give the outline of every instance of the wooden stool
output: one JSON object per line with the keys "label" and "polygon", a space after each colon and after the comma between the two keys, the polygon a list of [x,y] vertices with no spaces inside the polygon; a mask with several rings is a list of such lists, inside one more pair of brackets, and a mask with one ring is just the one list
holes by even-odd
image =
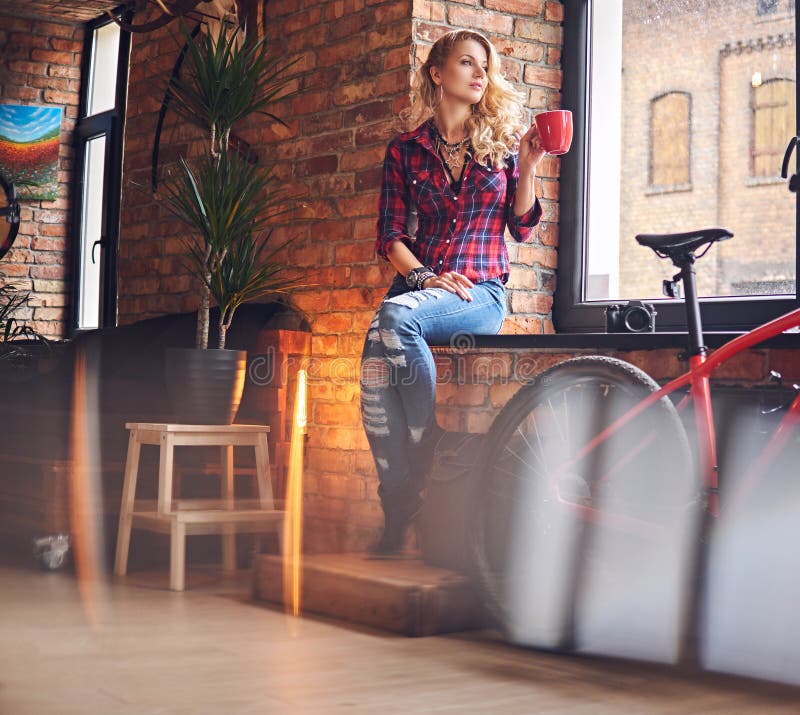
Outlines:
{"label": "wooden stool", "polygon": [[[260,533],[276,531],[281,542],[284,511],[275,509],[271,486],[267,436],[270,427],[262,425],[192,425],[165,423],[126,423],[130,433],[124,479],[114,571],[114,575],[125,575],[127,568],[131,529],[138,528],[170,535],[170,589],[180,591],[185,588],[185,539],[188,534],[223,534],[223,570],[235,571],[235,536],[237,532]],[[172,492],[174,450],[175,446],[219,446],[221,450],[221,499],[173,499]],[[234,499],[234,446],[252,446],[255,450],[256,476],[258,499]],[[160,445],[157,501],[135,500],[141,445]]]}

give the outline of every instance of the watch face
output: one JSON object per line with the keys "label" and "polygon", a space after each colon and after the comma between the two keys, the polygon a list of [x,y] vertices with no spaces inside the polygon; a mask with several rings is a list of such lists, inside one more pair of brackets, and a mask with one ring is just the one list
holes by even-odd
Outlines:
{"label": "watch face", "polygon": [[417,273],[417,269],[413,269],[406,275],[405,279],[406,285],[410,288],[416,288]]}

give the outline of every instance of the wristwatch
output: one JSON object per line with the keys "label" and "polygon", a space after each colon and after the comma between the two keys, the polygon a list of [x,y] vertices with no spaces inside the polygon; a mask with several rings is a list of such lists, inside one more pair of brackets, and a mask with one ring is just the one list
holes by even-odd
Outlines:
{"label": "wristwatch", "polygon": [[411,269],[405,277],[405,281],[408,288],[412,290],[422,290],[424,281],[431,277],[437,276],[430,266],[422,266]]}

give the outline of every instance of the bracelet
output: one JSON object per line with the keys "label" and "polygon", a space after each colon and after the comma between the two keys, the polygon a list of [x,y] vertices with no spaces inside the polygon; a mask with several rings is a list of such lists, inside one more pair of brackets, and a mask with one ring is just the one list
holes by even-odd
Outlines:
{"label": "bracelet", "polygon": [[416,289],[421,291],[424,287],[424,283],[427,279],[432,277],[436,277],[436,273],[430,270],[425,271],[420,273],[417,278],[417,282]]}

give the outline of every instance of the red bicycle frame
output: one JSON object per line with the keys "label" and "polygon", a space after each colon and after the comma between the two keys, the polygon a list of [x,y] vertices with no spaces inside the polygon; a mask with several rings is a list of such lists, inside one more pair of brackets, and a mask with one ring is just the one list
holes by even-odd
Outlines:
{"label": "red bicycle frame", "polygon": [[[692,355],[689,360],[690,369],[652,393],[600,432],[572,458],[563,464],[553,477],[552,484],[558,494],[558,476],[583,459],[616,432],[664,397],[689,384],[690,390],[677,406],[680,411],[694,404],[699,463],[704,487],[707,493],[707,509],[715,517],[719,516],[717,453],[710,385],[710,375],[717,368],[745,350],[786,331],[800,326],[800,309],[796,309],[730,341],[709,355]],[[772,465],[800,421],[800,393],[798,393],[782,418],[776,430],[748,470],[741,484],[729,502],[729,508],[733,511],[738,509],[747,495]],[[641,532],[652,531],[654,524],[623,514],[611,514],[592,507],[573,503],[559,494],[558,501],[576,511],[587,521],[613,523],[625,530]]]}

